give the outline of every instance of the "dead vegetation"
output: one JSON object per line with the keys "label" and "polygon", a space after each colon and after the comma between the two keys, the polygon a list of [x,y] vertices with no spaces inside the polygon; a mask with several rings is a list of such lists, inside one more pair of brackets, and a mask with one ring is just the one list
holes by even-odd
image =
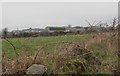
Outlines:
{"label": "dead vegetation", "polygon": [[[11,62],[10,62],[8,58],[4,57],[3,58],[3,74],[26,74],[26,71],[29,66],[33,64],[41,64],[45,65],[47,69],[46,73],[49,74],[78,74],[93,73],[91,74],[98,73],[113,73],[114,70],[116,70],[117,60],[117,53],[118,49],[117,44],[118,46],[117,38],[117,34],[107,33],[102,33],[104,34],[96,35],[98,34],[93,35],[93,39],[91,39],[88,41],[82,43],[64,42],[55,43],[56,45],[56,47],[53,52],[49,53],[44,53],[46,52],[42,51],[47,45],[46,45],[38,50],[35,55],[31,56],[27,56],[25,55],[17,57],[16,59]],[[19,60],[19,64],[18,62],[17,60]],[[94,45],[94,49],[93,47]]]}

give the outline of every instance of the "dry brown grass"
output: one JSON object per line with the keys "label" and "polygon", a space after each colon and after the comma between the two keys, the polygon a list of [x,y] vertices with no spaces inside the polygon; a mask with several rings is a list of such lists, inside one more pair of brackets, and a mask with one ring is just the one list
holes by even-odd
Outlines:
{"label": "dry brown grass", "polygon": [[[36,51],[36,54],[32,56],[28,56],[24,55],[20,56],[16,59],[11,62],[8,61],[8,58],[3,57],[3,64],[4,64],[3,68],[3,72],[7,74],[16,74],[20,73],[25,74],[27,68],[33,64],[40,64],[45,65],[47,69],[47,73],[57,73],[55,74],[62,73],[80,73],[78,72],[85,73],[108,73],[114,69],[116,64],[115,65],[116,60],[110,60],[106,61],[104,60],[100,60],[95,54],[96,49],[95,51],[93,48],[90,48],[95,45],[103,45],[103,44],[104,42],[106,46],[104,47],[104,46],[102,47],[106,49],[108,50],[103,50],[104,52],[107,51],[108,57],[106,55],[106,59],[107,58],[113,59],[110,57],[117,54],[116,53],[118,49],[117,44],[118,46],[117,39],[117,34],[113,34],[105,33],[106,34],[95,35],[94,38],[86,42],[80,43],[62,42],[58,44],[56,44],[57,46],[54,50],[53,52],[49,53],[46,54],[42,49],[39,49],[37,53]],[[16,61],[19,60],[19,62]],[[82,71],[80,70],[83,69]],[[104,71],[106,72],[103,72]]]}

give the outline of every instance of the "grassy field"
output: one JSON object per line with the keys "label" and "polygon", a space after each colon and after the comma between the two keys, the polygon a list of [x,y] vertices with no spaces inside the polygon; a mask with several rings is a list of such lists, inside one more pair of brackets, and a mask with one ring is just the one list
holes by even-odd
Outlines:
{"label": "grassy field", "polygon": [[[28,69],[27,68],[27,66],[34,64],[32,63],[33,57],[31,61],[30,58],[29,60],[30,56],[35,56],[38,51],[43,52],[45,53],[39,53],[38,57],[37,55],[36,63],[42,64],[46,66],[47,66],[48,70],[46,71],[50,73],[52,72],[57,73],[64,72],[69,74],[71,71],[75,73],[77,72],[86,73],[104,73],[109,74],[113,72],[114,69],[115,71],[115,67],[117,64],[117,55],[116,53],[118,49],[117,44],[117,40],[115,35],[113,38],[112,34],[108,33],[104,33],[106,34],[96,34],[90,35],[92,34],[76,35],[57,36],[46,37],[24,38],[17,38],[9,39],[10,42],[15,46],[16,50],[19,55],[19,56],[22,60],[20,65],[22,68],[23,66],[22,71],[24,67],[24,70]],[[15,57],[15,54],[16,55],[13,49],[13,48],[7,41],[3,40],[2,41],[2,47],[3,55],[8,59],[13,61],[18,58]],[[77,66],[75,65],[84,65],[80,63],[85,63],[85,68],[86,66],[87,70],[83,69],[82,70],[76,66],[74,70],[67,66],[66,66],[67,64]],[[86,56],[81,57],[81,55],[83,55],[87,52],[92,52],[89,54],[84,55]],[[8,65],[8,62],[5,62],[6,66]],[[42,49],[40,48],[44,46],[46,46]],[[61,43],[63,42],[68,42],[66,43]],[[20,60],[19,57],[18,60]],[[85,70],[85,72],[82,71]],[[64,62],[59,62],[62,61]],[[24,66],[22,65],[25,64]],[[9,67],[10,68],[13,66]],[[81,46],[82,44],[82,48]],[[11,64],[13,64],[12,62]],[[27,57],[24,57],[25,56]]]}
{"label": "grassy field", "polygon": [[[21,38],[9,39],[10,42],[12,42],[14,46],[15,46],[18,53],[21,54],[33,55],[36,51],[42,47],[42,46],[47,45],[45,49],[44,47],[44,51],[46,52],[50,52],[53,51],[57,43],[62,42],[74,42],[76,43],[83,42],[90,39],[92,36],[88,35],[69,35],[67,36],[60,36],[46,37],[29,38]],[[7,41],[3,40],[2,43],[2,49],[4,53],[5,51],[6,56],[11,59],[12,59],[16,56],[15,55],[13,48]]]}

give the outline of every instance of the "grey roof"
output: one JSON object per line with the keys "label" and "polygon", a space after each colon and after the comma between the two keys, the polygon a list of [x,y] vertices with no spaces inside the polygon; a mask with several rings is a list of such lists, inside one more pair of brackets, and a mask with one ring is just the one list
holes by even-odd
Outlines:
{"label": "grey roof", "polygon": [[44,29],[36,28],[30,28],[28,29],[24,29],[21,31],[32,31],[30,30],[39,31],[44,31]]}

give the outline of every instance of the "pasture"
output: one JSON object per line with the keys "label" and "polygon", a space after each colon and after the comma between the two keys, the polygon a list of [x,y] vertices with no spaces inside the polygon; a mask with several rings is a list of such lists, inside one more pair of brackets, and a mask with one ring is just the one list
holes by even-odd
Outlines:
{"label": "pasture", "polygon": [[[62,42],[74,42],[76,43],[83,42],[90,39],[92,36],[88,35],[69,35],[67,36],[59,36],[45,37],[30,38],[21,38],[9,39],[10,42],[15,46],[18,53],[21,54],[33,55],[36,51],[40,49],[42,46],[47,45],[44,49],[45,52],[49,52],[53,51],[57,43]],[[2,43],[2,49],[4,53],[5,51],[6,56],[11,59],[12,59],[16,56],[15,55],[13,48],[7,41],[3,40]]]}
{"label": "pasture", "polygon": [[[21,70],[26,70],[28,66],[32,65],[33,64],[32,61],[34,61],[34,57],[36,56],[36,62],[33,63],[42,64],[48,67],[47,73],[69,73],[78,73],[78,71],[82,73],[102,73],[111,74],[115,70],[117,63],[117,38],[115,34],[114,38],[112,35],[114,34],[106,33],[104,34],[93,34],[75,35],[57,36],[44,37],[40,37],[22,38],[17,38],[9,39],[10,42],[15,46],[16,50],[19,55],[19,57],[17,58],[15,53],[12,46],[5,40],[2,40],[2,48],[4,60],[5,62],[2,64],[6,64],[6,66],[11,64],[17,59],[19,60],[22,59],[21,62],[20,66],[24,68],[20,69]],[[71,71],[70,67],[64,65],[70,63],[70,65],[73,65],[75,60],[75,62],[76,63],[77,61],[77,65],[81,63],[82,66],[84,62],[85,63],[86,71],[84,68],[84,71],[77,67],[77,68],[73,70],[73,68]],[[13,72],[9,71],[12,73],[16,73],[16,71]],[[37,56],[36,52],[37,54],[39,50],[39,54]],[[31,56],[31,60],[29,59]],[[63,61],[62,63],[59,61]],[[24,66],[21,64],[25,64]],[[10,60],[8,61],[5,60]],[[9,66],[8,69],[10,68]],[[90,55],[89,53],[90,51]],[[10,64],[8,64],[9,62]],[[6,69],[5,67],[4,69]],[[45,48],[42,48],[43,47]]]}

